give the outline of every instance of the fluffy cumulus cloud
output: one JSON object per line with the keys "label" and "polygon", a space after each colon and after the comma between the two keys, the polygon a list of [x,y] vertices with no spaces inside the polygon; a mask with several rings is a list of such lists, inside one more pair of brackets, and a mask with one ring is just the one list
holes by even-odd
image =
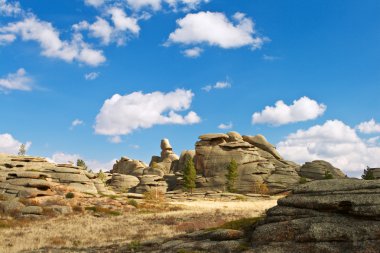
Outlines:
{"label": "fluffy cumulus cloud", "polygon": [[380,133],[380,123],[378,123],[373,119],[370,120],[365,122],[360,123],[356,128],[362,133],[368,134],[379,133]]}
{"label": "fluffy cumulus cloud", "polygon": [[287,105],[281,100],[277,101],[274,106],[266,106],[264,110],[260,112],[255,112],[252,116],[252,124],[269,124],[277,126],[292,123],[305,121],[314,119],[322,115],[325,111],[327,107],[323,104],[321,104],[316,101],[309,98],[306,96],[294,101],[292,105]]}
{"label": "fluffy cumulus cloud", "polygon": [[183,18],[177,20],[178,28],[170,34],[167,44],[168,46],[172,43],[178,43],[188,45],[200,45],[207,44],[207,45],[220,47],[226,49],[243,47],[244,46],[248,46],[254,49],[261,48],[266,39],[258,35],[254,27],[254,22],[242,13],[235,13],[232,18],[232,21],[227,18],[224,13],[214,12],[205,12],[201,12],[188,14]]}
{"label": "fluffy cumulus cloud", "polygon": [[229,124],[220,123],[222,124],[218,125],[218,128],[223,130],[227,130],[232,128],[233,126],[232,122],[227,123]]}
{"label": "fluffy cumulus cloud", "polygon": [[330,120],[321,125],[317,125],[305,130],[300,130],[287,136],[284,140],[277,144],[277,149],[286,159],[302,163],[309,161],[320,159],[331,162],[335,166],[353,175],[358,175],[368,166],[379,166],[380,162],[380,146],[375,144],[370,145],[364,140],[359,137],[354,129],[338,120]]}
{"label": "fluffy cumulus cloud", "polygon": [[[0,134],[0,153],[13,154],[18,154],[18,153],[20,147],[23,143],[13,137],[11,134],[6,133],[4,134]],[[32,143],[31,142],[26,142],[25,145],[26,152],[29,149]]]}
{"label": "fluffy cumulus cloud", "polygon": [[51,162],[53,162],[58,164],[63,163],[71,163],[76,164],[77,159],[81,159],[84,160],[88,168],[95,172],[97,172],[101,170],[104,171],[108,171],[112,169],[113,165],[116,161],[116,159],[114,159],[108,162],[101,162],[97,160],[86,159],[81,156],[78,154],[72,154],[61,152],[57,152],[52,155],[53,156],[47,159]]}
{"label": "fluffy cumulus cloud", "polygon": [[194,95],[190,90],[178,89],[174,91],[166,93],[158,92],[149,93],[145,94],[141,92],[136,92],[122,96],[117,93],[105,101],[99,113],[96,118],[95,132],[99,134],[115,136],[128,134],[139,128],[149,128],[155,125],[172,124],[194,124],[200,122],[200,118],[193,110],[184,115],[178,113],[181,111],[188,110],[191,105],[192,99]]}
{"label": "fluffy cumulus cloud", "polygon": [[[5,26],[0,27],[0,36],[7,36],[9,42],[13,42],[17,36],[26,41],[34,41],[38,43],[42,50],[42,55],[52,58],[57,58],[69,62],[75,61],[89,65],[96,66],[104,62],[105,58],[102,51],[93,49],[88,44],[83,41],[83,37],[79,34],[74,34],[71,41],[61,40],[59,32],[55,29],[51,23],[39,20],[38,18],[32,15],[29,15],[21,21],[10,23]],[[4,43],[4,39],[0,41]]]}
{"label": "fluffy cumulus cloud", "polygon": [[138,24],[138,19],[134,17],[129,17],[122,8],[112,7],[105,11],[107,17],[111,19],[108,21],[104,18],[100,17],[96,17],[96,21],[91,24],[86,21],[82,21],[72,26],[75,32],[79,33],[84,31],[88,31],[90,37],[98,38],[103,45],[109,45],[112,41],[120,45],[124,45],[129,35],[137,36],[139,35],[140,27]]}
{"label": "fluffy cumulus cloud", "polygon": [[0,16],[14,16],[19,14],[23,11],[22,10],[20,7],[20,6],[19,2],[7,2],[7,0],[0,0]]}
{"label": "fluffy cumulus cloud", "polygon": [[207,85],[203,87],[202,86],[202,90],[206,91],[207,92],[211,91],[213,89],[224,89],[231,88],[231,83],[227,81],[220,81],[213,85]]}
{"label": "fluffy cumulus cloud", "polygon": [[6,92],[12,90],[17,90],[28,91],[33,90],[31,86],[33,81],[31,80],[33,79],[28,76],[27,76],[26,72],[23,68],[19,68],[16,73],[11,73],[6,76],[2,78],[0,78],[0,92],[1,90]]}

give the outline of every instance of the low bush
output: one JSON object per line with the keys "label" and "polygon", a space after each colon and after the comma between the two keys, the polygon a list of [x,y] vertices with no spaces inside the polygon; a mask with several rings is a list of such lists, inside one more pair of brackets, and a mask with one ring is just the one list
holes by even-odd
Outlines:
{"label": "low bush", "polygon": [[98,206],[92,206],[90,207],[86,207],[85,210],[92,211],[95,213],[107,215],[114,216],[118,216],[122,214],[118,211],[113,210],[106,208],[105,208]]}
{"label": "low bush", "polygon": [[138,202],[136,200],[132,199],[128,200],[128,205],[129,205],[133,206],[137,208],[138,206]]}
{"label": "low bush", "polygon": [[269,189],[267,185],[264,183],[255,183],[253,187],[253,192],[259,194],[263,194],[265,195],[269,193]]}
{"label": "low bush", "polygon": [[69,192],[64,196],[69,199],[76,197],[75,196],[75,194],[71,192]]}
{"label": "low bush", "polygon": [[325,171],[324,179],[333,179],[334,178],[330,171]]}
{"label": "low bush", "polygon": [[144,193],[144,200],[147,202],[156,202],[161,203],[165,201],[165,194],[162,192],[156,189],[154,189]]}
{"label": "low bush", "polygon": [[247,234],[251,231],[253,225],[262,220],[264,218],[262,217],[255,217],[253,218],[244,218],[228,222],[218,228],[231,229],[243,231],[246,235]]}
{"label": "low bush", "polygon": [[307,183],[307,179],[305,177],[301,177],[299,181],[300,184],[304,184]]}

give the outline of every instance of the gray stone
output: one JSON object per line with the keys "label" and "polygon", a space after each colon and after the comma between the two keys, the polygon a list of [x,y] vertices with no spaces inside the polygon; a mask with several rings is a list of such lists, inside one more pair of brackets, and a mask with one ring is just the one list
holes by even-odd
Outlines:
{"label": "gray stone", "polygon": [[204,141],[208,141],[216,139],[221,139],[228,140],[229,138],[229,136],[225,134],[221,133],[216,133],[214,134],[205,134],[198,137],[200,140]]}
{"label": "gray stone", "polygon": [[358,252],[380,252],[380,180],[333,179],[314,181],[297,187],[292,194],[285,198],[278,200],[278,206],[268,210],[266,219],[254,228],[251,240],[253,247],[253,252],[347,252],[351,253]]}
{"label": "gray stone", "polygon": [[114,174],[113,173],[112,178],[109,183],[109,185],[113,188],[118,191],[128,192],[131,189],[135,188],[140,182],[140,181],[137,177],[130,175]]}
{"label": "gray stone", "polygon": [[321,160],[316,160],[312,162],[307,162],[300,168],[299,175],[302,177],[311,179],[316,180],[320,180],[325,179],[326,175],[326,173],[330,173],[332,177],[338,179],[342,178],[342,179],[347,177],[341,170],[333,166],[329,163],[325,161]]}
{"label": "gray stone", "polygon": [[32,214],[37,215],[41,215],[43,214],[43,210],[42,207],[38,206],[28,206],[24,207],[21,211],[21,212],[23,215]]}

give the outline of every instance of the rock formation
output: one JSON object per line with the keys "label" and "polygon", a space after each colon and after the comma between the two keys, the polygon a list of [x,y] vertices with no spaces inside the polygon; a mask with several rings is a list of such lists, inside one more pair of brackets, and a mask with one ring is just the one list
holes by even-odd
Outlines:
{"label": "rock formation", "polygon": [[238,171],[239,175],[236,186],[238,192],[250,192],[254,191],[255,186],[265,184],[267,185],[272,193],[290,190],[299,183],[300,178],[297,173],[298,165],[283,159],[281,157],[272,145],[261,135],[255,136],[242,136],[236,132],[230,132],[226,134],[206,134],[199,137],[200,141],[196,142],[195,157],[196,171],[204,177],[197,179],[197,187],[223,190],[226,183],[225,175],[226,173],[226,168],[233,158],[238,164]]}
{"label": "rock formation", "polygon": [[278,205],[268,210],[265,218],[258,219],[249,224],[241,224],[240,228],[234,225],[235,229],[222,229],[224,228],[202,230],[155,242],[140,243],[141,249],[136,252],[173,253],[181,251],[186,252],[207,252],[222,253],[233,252],[256,253],[287,253],[291,252],[330,253],[344,252],[349,253],[375,253],[380,252],[380,180],[333,179],[315,181],[299,186],[287,197],[278,200]]}
{"label": "rock formation", "polygon": [[253,252],[332,252],[380,252],[380,180],[332,179],[334,180],[326,180],[314,181],[300,186],[295,189],[293,194],[278,201],[278,205],[268,211],[265,221],[254,229],[251,240],[253,247]]}
{"label": "rock formation", "polygon": [[121,159],[117,161],[114,165],[112,171],[111,169],[111,173],[116,173],[128,175],[138,176],[142,176],[143,174],[143,170],[147,167],[149,167],[143,162],[138,160],[134,160],[127,157],[121,157]]}
{"label": "rock formation", "polygon": [[25,197],[27,198],[41,196],[50,196],[55,194],[55,187],[62,185],[70,188],[81,193],[96,194],[98,193],[94,183],[95,175],[86,171],[81,167],[76,166],[69,164],[55,164],[47,162],[45,159],[33,157],[24,157],[1,155],[0,158],[0,192],[10,197]]}
{"label": "rock formation", "polygon": [[380,179],[380,168],[368,168],[368,172],[372,173],[373,177],[376,179]]}
{"label": "rock formation", "polygon": [[301,167],[299,173],[300,176],[306,178],[314,180],[320,180],[325,179],[328,175],[329,174],[332,178],[339,179],[347,178],[347,177],[340,169],[336,168],[329,163],[325,161],[321,160],[316,160],[312,162],[307,162],[303,165]]}
{"label": "rock formation", "polygon": [[163,139],[160,146],[161,148],[161,152],[160,156],[153,156],[149,165],[151,167],[157,168],[163,171],[165,173],[163,174],[168,174],[175,170],[174,166],[178,166],[177,165],[179,158],[173,151],[172,147],[168,139]]}

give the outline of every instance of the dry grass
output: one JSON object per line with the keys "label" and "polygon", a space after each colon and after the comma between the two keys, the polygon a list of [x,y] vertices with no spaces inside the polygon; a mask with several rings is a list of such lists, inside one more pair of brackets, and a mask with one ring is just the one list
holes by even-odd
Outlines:
{"label": "dry grass", "polygon": [[[260,200],[262,201],[228,202],[203,201],[187,202],[175,202],[161,205],[165,207],[156,209],[159,205],[150,203],[141,203],[141,208],[115,216],[107,216],[95,217],[91,211],[76,215],[54,218],[47,220],[35,221],[18,225],[8,221],[5,226],[0,226],[0,252],[18,252],[24,250],[31,250],[46,247],[56,248],[65,247],[96,247],[142,241],[157,238],[168,238],[186,232],[207,228],[219,226],[229,221],[247,217],[254,217],[261,216],[264,211],[276,204],[276,200]],[[150,210],[150,212],[144,212],[140,210]]]}

